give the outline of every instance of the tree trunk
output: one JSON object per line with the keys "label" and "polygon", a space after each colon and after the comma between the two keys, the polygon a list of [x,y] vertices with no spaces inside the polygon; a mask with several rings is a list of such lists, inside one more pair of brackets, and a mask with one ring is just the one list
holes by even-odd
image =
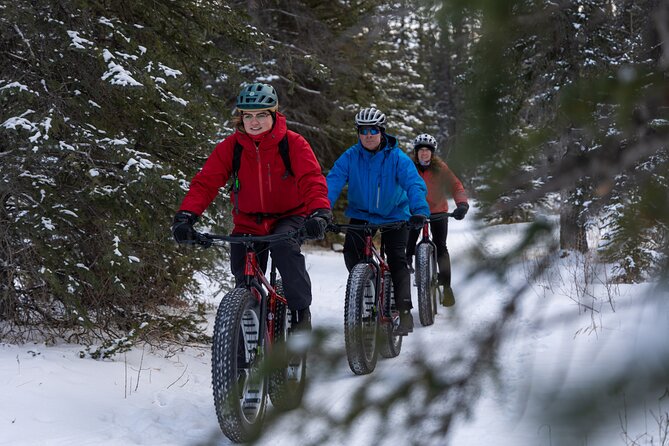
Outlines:
{"label": "tree trunk", "polygon": [[[588,246],[586,235],[584,208],[584,201],[588,195],[588,178],[581,177],[576,182],[573,187],[567,188],[561,192],[560,222],[560,248],[564,250],[575,250],[581,252],[587,252]],[[583,156],[582,146],[574,129],[570,129],[564,137],[563,147],[565,145],[564,166],[572,166],[572,169],[579,166],[578,159]],[[558,174],[564,174],[568,175],[572,172],[558,172]]]}
{"label": "tree trunk", "polygon": [[562,202],[560,212],[560,248],[563,250],[575,250],[581,252],[586,252],[588,248],[585,225],[582,216],[583,207],[574,203],[574,199],[578,199],[577,192],[575,189],[567,191],[563,191],[562,196]]}

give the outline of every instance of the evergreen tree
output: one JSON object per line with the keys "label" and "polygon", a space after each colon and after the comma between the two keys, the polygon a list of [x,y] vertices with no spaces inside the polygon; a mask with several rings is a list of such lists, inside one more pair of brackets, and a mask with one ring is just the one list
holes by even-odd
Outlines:
{"label": "evergreen tree", "polygon": [[[3,3],[0,22],[3,63],[0,69],[0,143],[3,168],[0,194],[3,205],[0,245],[3,252],[2,316],[14,322],[9,331],[19,334],[27,325],[41,324],[60,333],[86,336],[93,331],[110,333],[117,337],[159,312],[158,305],[180,306],[184,289],[193,289],[192,272],[209,264],[211,256],[177,253],[169,235],[169,224],[186,182],[212,148],[213,137],[222,130],[219,112],[232,95],[226,73],[238,73],[237,63],[218,52],[213,42],[225,40],[241,47],[253,43],[239,17],[224,2],[170,1],[69,1],[59,2],[44,1]],[[165,315],[155,318],[157,326],[169,317]]]}
{"label": "evergreen tree", "polygon": [[418,133],[429,130],[436,132],[437,124],[429,87],[425,83],[431,82],[427,67],[430,57],[425,53],[433,47],[435,25],[430,7],[405,1],[385,2],[378,1],[348,2],[278,1],[261,3],[239,1],[238,6],[246,10],[259,33],[258,52],[247,55],[249,75],[256,80],[272,82],[280,94],[280,105],[288,117],[288,124],[303,134],[311,143],[326,171],[340,154],[355,141],[352,118],[362,107],[376,106],[389,116],[389,131],[399,136],[403,147]]}
{"label": "evergreen tree", "polygon": [[[458,35],[467,42],[456,47],[458,66],[450,69],[461,73],[456,80],[462,99],[455,99],[458,130],[455,135],[458,161],[477,167],[477,186],[488,220],[531,220],[538,210],[559,203],[561,248],[587,250],[586,229],[602,221],[602,209],[630,208],[631,202],[617,203],[617,199],[628,196],[647,196],[642,192],[636,195],[638,181],[650,188],[645,169],[652,165],[656,178],[666,178],[663,171],[666,148],[658,142],[659,135],[666,132],[666,108],[656,98],[666,96],[654,22],[660,11],[653,1],[639,2],[592,0],[560,2],[519,1],[493,4],[483,0],[475,3],[444,2],[442,28],[452,36]],[[637,263],[626,259],[630,249],[608,249],[610,260],[636,265],[659,266],[667,260],[654,245],[635,250]],[[638,232],[665,233],[664,211],[653,211],[651,219],[636,219]],[[616,220],[624,221],[622,213],[605,211],[607,227],[617,227]]]}

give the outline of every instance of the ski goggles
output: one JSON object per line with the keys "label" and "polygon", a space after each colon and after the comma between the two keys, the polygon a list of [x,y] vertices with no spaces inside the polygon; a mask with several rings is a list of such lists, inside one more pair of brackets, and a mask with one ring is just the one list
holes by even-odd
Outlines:
{"label": "ski goggles", "polygon": [[370,134],[373,135],[377,135],[381,132],[380,128],[376,127],[361,127],[358,129],[358,133],[362,135],[366,135]]}

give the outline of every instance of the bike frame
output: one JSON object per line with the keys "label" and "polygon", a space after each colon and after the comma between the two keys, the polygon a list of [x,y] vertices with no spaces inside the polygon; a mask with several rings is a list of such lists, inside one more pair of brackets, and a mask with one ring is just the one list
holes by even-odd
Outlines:
{"label": "bike frame", "polygon": [[434,243],[431,238],[430,233],[429,223],[430,223],[429,219],[426,219],[425,223],[423,224],[422,233],[422,238],[420,242],[418,243],[428,243],[435,247],[436,250],[436,246]]}
{"label": "bike frame", "polygon": [[262,348],[265,338],[270,342],[267,348],[271,349],[274,343],[275,321],[277,302],[287,305],[286,297],[276,293],[276,266],[272,260],[269,280],[259,265],[258,257],[254,247],[254,243],[261,242],[271,243],[277,241],[300,237],[301,231],[296,230],[283,233],[260,236],[248,235],[235,235],[229,236],[209,234],[202,234],[202,237],[214,243],[219,242],[226,242],[243,244],[245,248],[244,278],[244,286],[257,298],[261,312],[260,322],[267,337],[260,337],[258,348]]}
{"label": "bike frame", "polygon": [[[363,259],[358,263],[370,263],[378,270],[376,291],[379,299],[379,309],[385,308],[385,298],[383,290],[385,289],[385,272],[391,270],[385,258],[385,250],[382,243],[379,251],[374,244],[373,239],[375,230],[383,231],[383,229],[398,228],[404,222],[381,225],[367,224],[349,224],[333,225],[335,232],[344,229],[364,229],[364,238]],[[379,311],[380,319],[381,322],[388,322],[392,319],[386,316],[383,311]]]}
{"label": "bike frame", "polygon": [[[266,331],[270,350],[274,340],[274,328],[277,300],[287,305],[287,301],[284,296],[279,295],[276,291],[275,287],[276,283],[276,267],[272,261],[269,281],[259,266],[258,257],[251,243],[245,243],[246,252],[245,257],[245,266],[244,270],[245,278],[245,285],[257,299],[261,309],[261,319]],[[254,279],[264,287],[264,292],[253,284]]]}
{"label": "bike frame", "polygon": [[418,243],[416,247],[416,253],[418,250],[418,246],[425,243],[429,244],[433,247],[433,252],[435,265],[438,269],[438,257],[436,245],[433,241],[431,236],[430,223],[435,221],[439,221],[443,219],[447,219],[454,215],[451,213],[444,213],[437,216],[438,217],[430,218],[426,219],[423,225],[422,230],[422,238]]}
{"label": "bike frame", "polygon": [[437,221],[451,217],[452,217],[452,213],[446,213],[442,214],[435,218],[427,218],[424,223],[422,230],[422,237],[419,243],[430,243],[435,249],[436,254],[436,246],[432,240],[431,236],[430,227],[430,222]]}
{"label": "bike frame", "polygon": [[[415,281],[414,285],[418,287],[418,301],[419,317],[422,325],[432,325],[434,322],[434,316],[437,312],[437,303],[438,297],[442,292],[438,280],[438,273],[439,269],[438,260],[437,247],[431,236],[431,223],[445,219],[452,215],[448,213],[440,213],[425,221],[422,226],[422,238],[415,248],[416,261],[415,272]],[[424,258],[425,254],[429,252],[430,259]]]}
{"label": "bike frame", "polygon": [[[379,298],[379,308],[381,309],[385,308],[385,294],[383,291],[385,288],[385,272],[390,270],[385,258],[385,252],[383,244],[382,244],[379,252],[373,242],[373,235],[371,234],[371,230],[365,232],[364,260],[365,262],[374,264],[379,272],[377,276],[377,291]],[[391,319],[384,315],[384,311],[379,311],[380,321],[385,322],[389,321]]]}

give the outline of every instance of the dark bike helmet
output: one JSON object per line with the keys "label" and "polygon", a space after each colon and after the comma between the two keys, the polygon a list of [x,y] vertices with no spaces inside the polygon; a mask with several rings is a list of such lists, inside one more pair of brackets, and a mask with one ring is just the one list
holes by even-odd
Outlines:
{"label": "dark bike helmet", "polygon": [[237,98],[236,108],[240,110],[265,110],[276,111],[278,108],[278,97],[275,90],[271,85],[260,83],[253,83],[243,88]]}
{"label": "dark bike helmet", "polygon": [[379,110],[375,108],[365,108],[358,113],[355,118],[355,122],[357,127],[366,126],[377,126],[384,130],[385,130],[386,118],[385,114]]}
{"label": "dark bike helmet", "polygon": [[432,151],[433,153],[436,152],[438,145],[436,140],[433,136],[424,133],[419,135],[414,139],[413,144],[414,151],[417,151],[421,147],[426,147]]}

